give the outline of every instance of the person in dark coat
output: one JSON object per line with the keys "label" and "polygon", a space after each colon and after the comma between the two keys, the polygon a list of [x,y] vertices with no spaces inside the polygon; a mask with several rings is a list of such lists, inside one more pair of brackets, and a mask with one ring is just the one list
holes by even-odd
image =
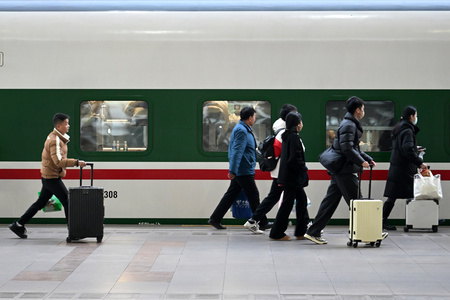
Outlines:
{"label": "person in dark coat", "polygon": [[289,215],[292,209],[296,199],[296,213],[297,219],[295,231],[295,236],[299,239],[304,239],[304,235],[309,221],[309,216],[307,212],[307,197],[304,189],[308,184],[309,180],[305,161],[304,146],[298,134],[303,129],[302,117],[300,113],[296,112],[290,112],[286,117],[286,129],[282,136],[282,144],[280,164],[280,168],[277,183],[282,186],[284,193],[282,202],[277,214],[272,228],[269,237],[274,240],[285,241],[289,241],[290,237],[285,234],[289,220]]}
{"label": "person in dark coat", "polygon": [[[348,99],[346,104],[347,112],[337,131],[333,143],[333,147],[337,152],[342,154],[346,158],[346,162],[342,168],[337,172],[333,173],[329,171],[331,179],[326,195],[320,204],[319,209],[313,223],[308,229],[304,237],[317,244],[327,244],[326,240],[322,238],[321,232],[327,224],[336,210],[343,196],[348,206],[350,204],[350,200],[358,198],[358,172],[365,168],[369,168],[369,164],[376,165],[372,158],[361,150],[359,145],[363,130],[360,120],[364,117],[365,113],[364,108],[365,102],[360,98],[353,96]],[[383,238],[388,236],[383,232]]]}
{"label": "person in dark coat", "polygon": [[419,154],[423,150],[419,150],[417,145],[416,138],[419,129],[416,125],[418,120],[416,107],[407,106],[404,110],[399,122],[395,126],[392,131],[392,148],[389,171],[384,193],[384,197],[388,197],[383,206],[383,228],[387,230],[396,230],[396,227],[387,223],[387,220],[395,204],[396,199],[401,198],[406,199],[413,198],[413,190],[414,176],[417,172],[417,168],[428,169]]}

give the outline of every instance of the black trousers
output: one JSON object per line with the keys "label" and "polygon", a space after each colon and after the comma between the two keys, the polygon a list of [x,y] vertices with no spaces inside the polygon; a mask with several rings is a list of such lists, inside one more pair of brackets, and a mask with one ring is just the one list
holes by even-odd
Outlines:
{"label": "black trousers", "polygon": [[42,187],[39,198],[31,205],[28,209],[21,217],[18,221],[18,223],[24,225],[29,222],[30,219],[41,209],[46,206],[49,199],[54,195],[59,199],[64,208],[65,216],[67,221],[68,211],[68,191],[61,179],[62,178],[48,179],[41,178],[42,182]]}
{"label": "black trousers", "polygon": [[395,205],[396,198],[394,198],[388,197],[384,204],[383,205],[383,221],[385,224],[392,210]]}
{"label": "black trousers", "polygon": [[[256,185],[254,175],[250,175],[246,176],[237,176],[230,181],[230,184],[228,189],[222,198],[214,211],[210,217],[210,219],[221,222],[223,218],[226,213],[230,208],[237,197],[241,190],[244,190],[249,202],[252,212],[256,212],[255,211],[260,203],[259,192]],[[260,220],[267,223],[267,219],[265,216]]]}
{"label": "black trousers", "polygon": [[305,234],[308,222],[309,222],[309,217],[307,209],[307,197],[305,192],[303,188],[299,187],[289,187],[285,186],[284,191],[283,200],[281,205],[276,216],[273,226],[269,234],[270,238],[277,239],[283,238],[286,235],[285,232],[288,228],[289,216],[292,210],[295,199],[296,201],[296,214],[297,220],[294,235],[297,236],[302,236]]}
{"label": "black trousers", "polygon": [[319,209],[313,223],[308,229],[307,233],[312,236],[321,236],[320,232],[324,229],[327,224],[336,210],[342,197],[342,195],[349,206],[351,199],[356,199],[358,196],[358,177],[354,174],[331,174],[331,181],[326,194],[319,207]]}
{"label": "black trousers", "polygon": [[[273,178],[271,188],[268,195],[263,200],[252,215],[252,219],[256,221],[260,221],[260,225],[263,226],[267,225],[267,221],[266,215],[275,205],[280,199],[281,195],[283,191],[282,187],[278,185],[277,178]],[[264,224],[263,221],[264,218],[266,221]]]}

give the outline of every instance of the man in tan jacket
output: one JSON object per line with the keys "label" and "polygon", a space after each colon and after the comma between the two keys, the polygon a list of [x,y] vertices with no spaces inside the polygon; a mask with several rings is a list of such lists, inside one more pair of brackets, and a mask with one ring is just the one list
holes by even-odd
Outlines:
{"label": "man in tan jacket", "polygon": [[36,202],[32,204],[20,219],[9,225],[10,230],[21,238],[27,238],[27,232],[24,225],[41,209],[46,206],[48,200],[54,195],[59,199],[64,208],[66,219],[68,215],[68,191],[61,179],[66,175],[66,168],[78,166],[82,167],[87,166],[85,162],[81,160],[67,158],[67,144],[70,138],[67,134],[70,128],[69,121],[69,116],[58,112],[53,118],[54,129],[47,137],[42,154],[42,161],[41,172],[42,188],[39,197]]}

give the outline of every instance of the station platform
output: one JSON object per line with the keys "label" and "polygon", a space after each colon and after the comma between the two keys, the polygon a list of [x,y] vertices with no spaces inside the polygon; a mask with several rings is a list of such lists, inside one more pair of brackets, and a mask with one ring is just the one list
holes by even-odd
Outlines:
{"label": "station platform", "polygon": [[[329,226],[325,228],[323,237],[329,242],[325,245],[317,245],[307,240],[275,241],[270,240],[267,232],[263,235],[254,235],[242,226],[230,226],[225,230],[217,230],[210,226],[120,225],[105,225],[105,236],[100,244],[93,237],[66,244],[67,230],[65,225],[27,225],[28,239],[20,239],[11,232],[3,223],[0,232],[0,299],[162,299],[181,300],[192,299],[215,300],[232,300],[362,299],[450,299],[450,227],[439,227],[439,232],[423,231],[391,231],[379,248],[359,244],[357,248],[347,247],[347,226]],[[287,234],[293,234],[293,227],[289,227]]]}

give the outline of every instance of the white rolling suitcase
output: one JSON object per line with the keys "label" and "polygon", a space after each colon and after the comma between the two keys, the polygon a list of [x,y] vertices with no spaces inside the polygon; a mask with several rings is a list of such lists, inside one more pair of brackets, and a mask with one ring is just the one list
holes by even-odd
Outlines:
{"label": "white rolling suitcase", "polygon": [[[360,197],[360,199],[355,199],[350,201],[350,215],[349,236],[349,240],[347,246],[356,248],[360,242],[374,246],[379,247],[383,239],[382,234],[382,220],[383,202],[380,200],[370,199],[371,193],[372,165],[370,168],[369,189],[368,198],[364,199]],[[361,174],[359,174],[359,193],[361,196]]]}
{"label": "white rolling suitcase", "polygon": [[404,231],[407,232],[411,229],[426,229],[431,230],[434,232],[438,232],[439,216],[439,200],[412,200],[410,199],[406,201],[406,226],[404,227]]}

